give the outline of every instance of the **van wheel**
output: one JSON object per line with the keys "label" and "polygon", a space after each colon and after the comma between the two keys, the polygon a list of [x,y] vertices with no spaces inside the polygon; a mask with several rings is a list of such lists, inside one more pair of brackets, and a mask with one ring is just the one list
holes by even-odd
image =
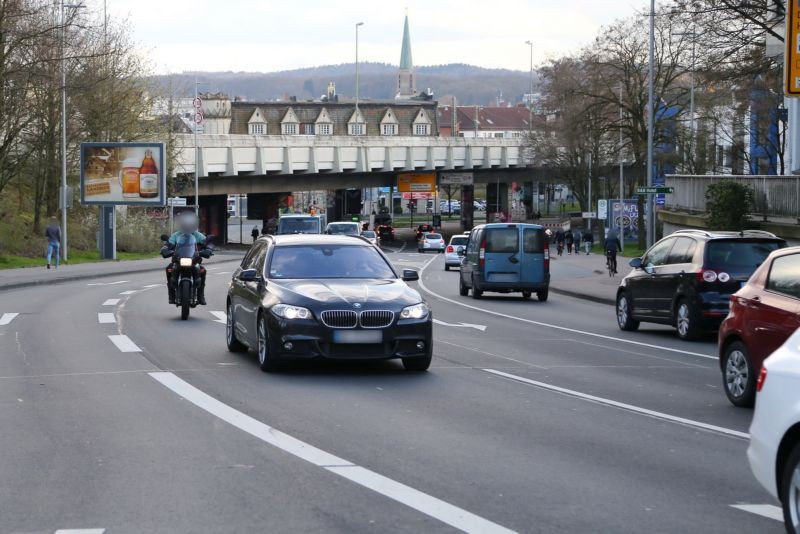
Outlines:
{"label": "van wheel", "polygon": [[472,297],[475,299],[479,299],[483,296],[483,291],[478,288],[475,279],[473,275],[472,282]]}
{"label": "van wheel", "polygon": [[467,296],[469,291],[469,289],[464,283],[463,278],[460,274],[459,277],[459,294],[462,296]]}
{"label": "van wheel", "polygon": [[523,291],[522,294],[522,298],[524,299],[528,299],[532,296],[532,292],[530,291]]}
{"label": "van wheel", "polygon": [[695,310],[689,304],[686,299],[681,299],[678,303],[675,314],[675,323],[679,337],[683,340],[695,340],[699,335],[699,330],[697,326],[697,319]]}
{"label": "van wheel", "polygon": [[542,302],[546,302],[548,299],[549,293],[549,289],[545,289],[537,291],[537,296],[538,300]]}
{"label": "van wheel", "polygon": [[640,322],[632,318],[632,309],[630,304],[630,300],[627,294],[623,292],[617,298],[616,310],[618,326],[622,331],[634,331],[639,328]]}

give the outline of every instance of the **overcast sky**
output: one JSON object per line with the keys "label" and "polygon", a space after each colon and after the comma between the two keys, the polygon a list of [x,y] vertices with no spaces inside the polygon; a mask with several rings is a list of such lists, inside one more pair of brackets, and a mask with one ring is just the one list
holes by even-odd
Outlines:
{"label": "overcast sky", "polygon": [[[458,63],[526,70],[529,64],[529,50],[525,40],[534,42],[534,64],[541,64],[548,59],[589,44],[602,26],[648,6],[647,0],[507,0],[492,2],[481,0],[406,0],[400,3],[374,0],[105,0],[110,18],[127,20],[135,40],[159,73],[190,71],[242,71],[265,72],[355,61],[355,22],[364,22],[359,31],[359,60],[399,64],[405,6],[408,8],[414,65]],[[87,6],[102,17],[104,0],[83,0]]]}

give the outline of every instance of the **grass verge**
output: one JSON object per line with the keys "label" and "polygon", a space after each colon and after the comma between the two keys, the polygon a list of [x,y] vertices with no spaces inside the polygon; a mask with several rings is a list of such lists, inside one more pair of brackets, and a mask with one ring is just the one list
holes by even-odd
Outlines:
{"label": "grass verge", "polygon": [[[36,258],[32,257],[8,255],[0,255],[0,270],[7,269],[30,267],[41,267],[45,265],[45,257]],[[74,250],[69,250],[69,265],[87,263],[110,261],[115,260],[102,260],[98,251]],[[128,260],[135,260],[156,258],[159,254],[151,253],[117,252],[117,259],[121,261]]]}

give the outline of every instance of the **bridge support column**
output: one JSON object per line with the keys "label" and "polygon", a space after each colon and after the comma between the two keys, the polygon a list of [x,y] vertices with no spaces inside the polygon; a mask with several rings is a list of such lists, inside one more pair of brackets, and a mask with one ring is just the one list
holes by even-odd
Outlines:
{"label": "bridge support column", "polygon": [[486,187],[487,207],[487,222],[500,222],[508,220],[510,214],[508,198],[508,184],[499,182],[499,180],[494,183],[489,182]]}
{"label": "bridge support column", "polygon": [[462,231],[471,230],[474,225],[474,185],[470,184],[461,186],[461,225]]}

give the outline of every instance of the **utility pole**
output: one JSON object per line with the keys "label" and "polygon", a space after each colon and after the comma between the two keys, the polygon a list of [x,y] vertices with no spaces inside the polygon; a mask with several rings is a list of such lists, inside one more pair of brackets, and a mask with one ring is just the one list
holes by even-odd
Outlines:
{"label": "utility pole", "polygon": [[[195,212],[199,219],[199,155],[197,137],[197,130],[199,126],[199,122],[197,120],[197,113],[202,111],[199,109],[195,109],[195,118],[193,131],[194,133],[194,158],[195,162],[194,171],[195,207]],[[196,76],[194,87],[194,102],[196,107],[198,100],[198,87],[199,83]]]}
{"label": "utility pole", "polygon": [[[590,151],[587,155],[588,163],[588,204],[587,208],[591,216],[592,207],[592,154]],[[588,223],[587,224],[589,232],[593,231],[592,230],[592,219],[590,215],[587,219]]]}
{"label": "utility pole", "polygon": [[619,91],[619,96],[620,100],[619,109],[619,146],[618,150],[619,164],[619,200],[620,208],[618,221],[614,222],[613,204],[611,209],[612,223],[612,227],[616,226],[617,228],[623,253],[624,251],[624,190],[624,182],[623,159],[622,148],[623,150],[623,134],[622,130],[623,112],[622,100],[623,98],[623,86],[620,82]]}
{"label": "utility pole", "polygon": [[[359,122],[359,110],[358,106],[359,102],[359,68],[358,43],[359,27],[363,25],[363,22],[359,22],[355,24],[355,43],[356,47],[355,54],[355,101],[356,123],[358,126],[358,135],[362,135],[361,128],[361,123]],[[367,132],[363,132],[364,135]]]}
{"label": "utility pole", "polygon": [[[654,94],[654,32],[655,0],[650,0],[649,29],[649,59],[648,92],[648,134],[647,157],[647,186],[654,187],[653,156],[654,130],[655,97]],[[654,243],[655,237],[655,195],[646,195],[646,202],[648,214],[647,227],[647,245],[648,249]]]}
{"label": "utility pole", "polygon": [[529,46],[530,50],[530,71],[529,78],[530,76],[529,95],[529,135],[533,134],[532,133],[533,107],[533,42],[529,40],[525,42]]}

